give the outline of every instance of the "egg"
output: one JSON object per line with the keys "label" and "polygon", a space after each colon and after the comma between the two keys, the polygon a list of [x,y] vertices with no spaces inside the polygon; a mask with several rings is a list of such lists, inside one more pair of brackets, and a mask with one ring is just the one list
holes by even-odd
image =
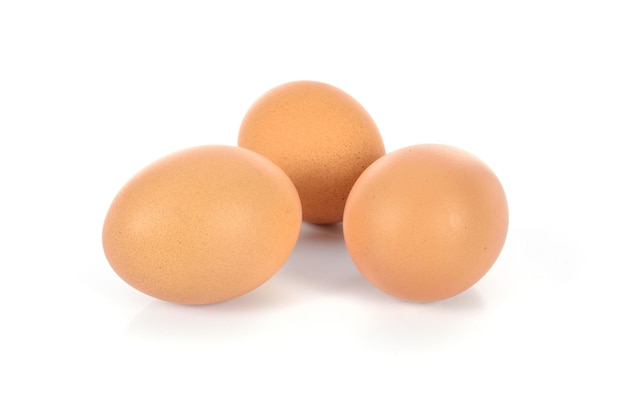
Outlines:
{"label": "egg", "polygon": [[144,168],[125,185],[113,200],[105,219],[102,234],[104,253],[113,270],[125,281],[137,290],[156,298],[179,304],[208,304],[224,301],[244,294],[260,286],[278,271],[295,246],[301,223],[301,206],[296,189],[286,174],[270,160],[249,150],[232,146],[211,145],[186,149],[167,156]]}
{"label": "egg", "polygon": [[504,245],[508,228],[508,205],[502,185],[492,170],[475,156],[461,149],[445,145],[427,144],[407,147],[390,153],[370,165],[357,180],[346,203],[343,228],[346,245],[353,262],[365,278],[382,291],[397,298],[419,302],[431,302],[454,296],[468,289],[483,277],[496,261]]}
{"label": "egg", "polygon": [[271,159],[285,171],[294,183],[301,199],[304,221],[320,224],[341,222],[346,199],[355,181],[367,166],[386,153],[379,130],[368,112],[352,97],[343,91],[328,84],[312,81],[294,81],[274,88],[262,95],[247,111],[240,126],[238,141],[239,146],[253,150]]}

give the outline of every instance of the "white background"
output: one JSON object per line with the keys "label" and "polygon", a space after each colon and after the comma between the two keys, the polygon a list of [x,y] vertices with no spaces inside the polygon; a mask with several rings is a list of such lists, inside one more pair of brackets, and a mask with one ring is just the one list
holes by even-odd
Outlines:
{"label": "white background", "polygon": [[[625,252],[626,14],[624,1],[522,1],[341,2],[241,2],[139,1],[7,1],[0,3],[0,382],[0,415],[272,415],[276,416],[425,415],[626,415]],[[476,286],[451,300],[425,305],[400,302],[376,290],[361,277],[348,257],[339,228],[304,227],[297,247],[280,272],[265,285],[246,296],[214,306],[184,307],[155,300],[129,287],[108,267],[101,248],[101,228],[108,206],[120,187],[142,167],[165,154],[191,146],[215,143],[235,145],[239,124],[250,103],[271,87],[300,78],[330,82],[355,97],[375,119],[389,151],[415,143],[434,142],[459,146],[479,156],[498,174],[508,195],[511,221],[507,243],[496,265]]]}

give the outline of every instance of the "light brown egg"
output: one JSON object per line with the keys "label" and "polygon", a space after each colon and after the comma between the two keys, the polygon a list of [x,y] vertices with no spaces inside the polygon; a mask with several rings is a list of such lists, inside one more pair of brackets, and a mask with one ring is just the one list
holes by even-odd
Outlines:
{"label": "light brown egg", "polygon": [[506,197],[500,182],[488,166],[471,154],[454,147],[439,145],[417,145],[394,151],[374,162],[361,176],[355,184],[346,203],[344,218],[344,235],[348,250],[355,264],[365,278],[384,292],[401,299],[423,302],[441,300],[458,294],[475,284],[491,268],[503,248],[508,228],[508,211]]}
{"label": "light brown egg", "polygon": [[142,170],[123,187],[112,203],[105,219],[102,236],[104,251],[111,266],[119,276],[136,289],[159,299],[182,304],[202,304],[215,303],[236,297],[255,289],[275,274],[286,260],[295,245],[301,225],[301,206],[295,187],[284,172],[268,159],[249,150],[230,146],[202,146],[181,151],[162,158]]}
{"label": "light brown egg", "polygon": [[304,221],[323,224],[341,222],[345,202],[352,186],[364,169],[386,152],[377,127],[367,111],[352,97],[336,87],[323,83],[311,81],[297,81],[281,85],[267,92],[256,101],[247,112],[240,127],[238,144],[266,156],[282,168],[294,182],[301,198]]}

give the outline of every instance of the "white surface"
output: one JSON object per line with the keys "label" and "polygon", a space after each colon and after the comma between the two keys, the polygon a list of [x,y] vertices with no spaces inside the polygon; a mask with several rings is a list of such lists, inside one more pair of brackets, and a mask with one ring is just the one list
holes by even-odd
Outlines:
{"label": "white surface", "polygon": [[[541,1],[517,2],[479,1],[377,2],[378,6],[355,2],[221,2],[153,2],[7,1],[0,3],[0,222],[1,276],[0,415],[239,415],[243,416],[454,415],[625,415],[625,267],[624,140],[626,136],[626,15],[623,1]],[[426,305],[403,303],[379,292],[360,277],[347,255],[339,227],[304,227],[297,248],[283,269],[264,286],[245,296],[216,306],[184,307],[153,300],[129,287],[110,270],[99,242],[103,218],[116,191],[140,168],[159,157],[185,147],[210,143],[236,144],[238,125],[251,102],[272,86],[296,79],[315,79],[339,86],[361,102],[377,122],[389,150],[424,141],[457,145],[479,156],[497,172],[509,197],[511,222],[508,241],[496,265],[473,289],[447,301]]]}

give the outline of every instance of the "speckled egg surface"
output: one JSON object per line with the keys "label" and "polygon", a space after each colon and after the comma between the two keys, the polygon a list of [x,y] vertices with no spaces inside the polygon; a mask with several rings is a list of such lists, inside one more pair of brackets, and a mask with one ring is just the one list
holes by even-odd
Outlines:
{"label": "speckled egg surface", "polygon": [[401,299],[424,302],[441,300],[458,294],[472,286],[487,273],[498,257],[505,242],[508,226],[508,206],[502,185],[491,169],[474,155],[455,147],[440,145],[416,145],[392,152],[373,163],[360,177],[349,195],[344,214],[344,235],[348,250],[356,266],[369,281],[384,292]]}
{"label": "speckled egg surface", "polygon": [[143,169],[122,188],[110,206],[104,224],[102,238],[106,257],[115,272],[131,286],[153,297],[172,302],[186,304],[205,304],[223,301],[246,293],[261,285],[280,269],[295,245],[301,225],[301,205],[294,185],[282,170],[266,158],[243,148],[216,145],[191,148],[166,156]]}
{"label": "speckled egg surface", "polygon": [[352,186],[364,169],[386,152],[377,126],[364,108],[352,97],[340,89],[324,83],[312,81],[295,81],[273,88],[258,99],[247,112],[240,126],[238,145],[253,150],[269,158],[282,168],[294,182],[301,198],[304,220],[312,223],[327,224],[341,221],[345,202]]}

